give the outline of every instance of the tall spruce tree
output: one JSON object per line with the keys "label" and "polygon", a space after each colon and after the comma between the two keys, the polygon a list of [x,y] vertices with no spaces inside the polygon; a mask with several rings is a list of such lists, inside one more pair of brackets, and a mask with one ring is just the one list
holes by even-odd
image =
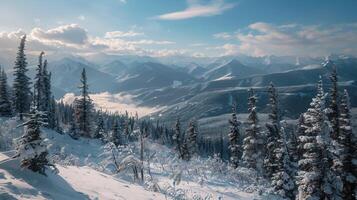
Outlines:
{"label": "tall spruce tree", "polygon": [[347,90],[344,90],[344,93],[342,97],[340,110],[339,125],[340,130],[339,131],[340,150],[341,169],[343,173],[343,199],[350,200],[357,199],[357,141],[357,137],[353,134],[352,129],[350,109],[350,103],[349,96]]}
{"label": "tall spruce tree", "polygon": [[179,118],[177,118],[175,125],[175,131],[172,137],[172,139],[174,143],[176,150],[179,154],[179,157],[182,158],[181,139],[181,126]]}
{"label": "tall spruce tree", "polygon": [[39,56],[39,63],[36,70],[35,81],[34,86],[35,90],[34,94],[34,98],[36,106],[39,111],[47,111],[43,104],[44,96],[43,91],[44,93],[44,84],[43,77],[44,79],[43,70],[43,58],[44,52],[41,52]]}
{"label": "tall spruce tree", "polygon": [[278,148],[281,148],[278,143],[279,142],[276,142],[281,140],[280,135],[280,125],[279,121],[280,121],[278,106],[278,97],[277,92],[272,82],[270,85],[268,89],[269,97],[269,107],[270,105],[269,121],[266,125],[268,132],[267,131],[266,142],[266,153],[265,157],[264,162],[265,175],[269,178],[275,173],[279,170],[278,168],[278,164],[276,161],[277,159],[275,151],[276,152]]}
{"label": "tall spruce tree", "polygon": [[12,116],[12,108],[10,100],[10,97],[8,89],[7,80],[7,76],[4,70],[0,68],[0,116],[3,117],[8,117]]}
{"label": "tall spruce tree", "polygon": [[123,139],[120,129],[119,125],[118,120],[115,120],[113,127],[112,134],[112,141],[116,146],[124,144],[123,143]]}
{"label": "tall spruce tree", "polygon": [[189,151],[190,156],[197,154],[197,131],[194,120],[191,120],[189,123],[188,129],[187,132],[187,147]]}
{"label": "tall spruce tree", "polygon": [[28,71],[27,67],[27,63],[26,59],[25,50],[26,35],[24,35],[21,39],[20,45],[19,45],[16,59],[14,69],[13,95],[14,108],[17,113],[18,113],[21,120],[23,119],[23,114],[29,112],[31,103],[31,98],[30,79],[26,74],[27,70]]}
{"label": "tall spruce tree", "polygon": [[331,135],[330,135],[332,140],[337,140],[339,136],[339,115],[338,96],[339,98],[338,91],[338,79],[336,65],[331,62],[333,61],[330,61],[332,66],[332,72],[330,78],[332,85],[331,89],[330,90],[330,103],[328,116],[331,124]]}
{"label": "tall spruce tree", "polygon": [[47,148],[41,135],[41,126],[45,124],[45,120],[46,116],[42,111],[38,111],[34,103],[29,114],[29,120],[21,125],[25,127],[25,131],[23,136],[18,139],[18,144],[16,148],[17,153],[14,157],[19,157],[21,160],[21,167],[24,167],[41,174],[46,175],[45,171],[47,166],[51,166],[54,167],[54,165],[50,163],[47,157],[48,155]]}
{"label": "tall spruce tree", "polygon": [[304,115],[304,132],[299,137],[303,153],[302,157],[299,161],[298,182],[298,200],[307,199],[338,199],[339,194],[334,188],[333,184],[337,184],[338,180],[335,180],[333,174],[330,169],[330,134],[325,112],[325,94],[323,90],[322,80],[320,79],[317,89],[317,95],[312,100],[310,107]]}
{"label": "tall spruce tree", "polygon": [[239,157],[241,153],[239,143],[240,136],[239,129],[239,123],[237,119],[236,108],[236,104],[234,103],[232,107],[232,113],[231,118],[229,121],[230,127],[230,131],[228,135],[229,142],[229,146],[228,146],[230,153],[230,161],[233,168],[237,168],[238,167],[240,158]]}
{"label": "tall spruce tree", "polygon": [[276,141],[276,147],[274,150],[274,152],[276,160],[274,160],[276,164],[274,173],[273,173],[271,178],[272,182],[272,185],[274,189],[275,193],[281,196],[285,199],[288,199],[293,200],[295,196],[294,191],[295,186],[294,181],[294,173],[293,164],[291,163],[291,159],[289,155],[288,148],[287,143],[288,145],[288,141],[286,133],[284,128],[282,126],[279,132],[280,136]]}
{"label": "tall spruce tree", "polygon": [[81,95],[77,98],[75,99],[74,104],[74,119],[77,131],[79,132],[75,133],[83,137],[92,137],[93,125],[93,104],[91,98],[89,97],[87,80],[86,73],[85,69],[83,67],[83,70],[81,74],[81,80],[80,78],[81,86],[80,84],[79,88],[81,91]]}
{"label": "tall spruce tree", "polygon": [[247,121],[247,127],[245,131],[245,135],[243,141],[243,150],[242,159],[245,166],[249,168],[256,169],[259,173],[263,173],[263,151],[264,143],[262,138],[262,134],[260,130],[260,126],[258,123],[258,117],[256,109],[257,98],[252,88],[249,91],[248,106],[249,115]]}

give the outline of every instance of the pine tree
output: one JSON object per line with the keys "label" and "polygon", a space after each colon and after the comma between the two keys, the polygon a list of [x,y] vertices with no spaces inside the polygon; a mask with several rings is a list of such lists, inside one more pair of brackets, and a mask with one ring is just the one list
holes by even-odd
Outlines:
{"label": "pine tree", "polygon": [[249,115],[247,121],[247,127],[245,132],[245,136],[243,140],[243,152],[242,157],[243,163],[246,167],[250,168],[255,169],[261,174],[263,170],[263,143],[262,134],[260,131],[260,127],[258,123],[258,118],[256,110],[256,106],[257,98],[254,93],[252,89],[249,90],[248,107]]}
{"label": "pine tree", "polygon": [[4,70],[0,68],[0,116],[3,117],[8,117],[12,116],[12,109],[9,95],[7,82],[7,78],[6,74]]}
{"label": "pine tree", "polygon": [[104,140],[102,141],[106,141],[108,139],[105,134],[104,122],[101,112],[98,116],[97,125],[95,133],[94,138],[98,138]]}
{"label": "pine tree", "polygon": [[336,67],[333,63],[333,69],[331,74],[330,79],[332,83],[332,87],[330,90],[330,99],[331,99],[329,111],[329,117],[328,115],[331,125],[331,135],[330,135],[332,140],[337,140],[339,136],[339,119],[338,121],[339,115],[338,96],[338,80]]}
{"label": "pine tree", "polygon": [[285,199],[289,199],[293,200],[295,195],[294,194],[294,188],[295,188],[293,175],[294,171],[290,156],[289,156],[287,144],[288,142],[287,137],[285,131],[283,127],[280,128],[282,129],[278,132],[281,134],[276,141],[276,147],[273,152],[275,155],[276,160],[274,160],[276,164],[274,173],[273,173],[271,178],[272,182],[272,185],[274,189],[275,193],[281,196]]}
{"label": "pine tree", "polygon": [[276,157],[276,153],[275,153],[277,148],[280,148],[278,143],[275,141],[277,141],[281,140],[279,131],[280,131],[279,117],[278,102],[278,97],[277,92],[272,82],[270,85],[268,89],[269,97],[269,104],[271,111],[269,114],[269,120],[270,120],[266,125],[268,132],[266,139],[266,155],[264,160],[264,164],[265,174],[269,179],[274,173],[276,173],[278,169],[276,168],[278,167],[276,162],[277,158]]}
{"label": "pine tree", "polygon": [[117,120],[116,119],[113,126],[112,135],[112,141],[116,146],[121,145],[123,144],[123,140],[120,130],[119,124]]}
{"label": "pine tree", "polygon": [[44,112],[38,111],[35,105],[31,108],[29,115],[29,120],[21,125],[26,127],[24,134],[18,141],[18,145],[16,149],[17,153],[14,157],[20,157],[21,161],[21,167],[24,167],[41,174],[46,175],[45,171],[47,166],[55,167],[49,161],[47,157],[48,155],[47,148],[41,135],[41,126],[45,124],[45,119],[46,117]]}
{"label": "pine tree", "polygon": [[298,199],[334,199],[338,196],[333,189],[332,181],[335,181],[330,169],[330,161],[329,163],[330,155],[329,151],[330,149],[330,143],[329,132],[325,112],[325,94],[322,85],[322,81],[320,80],[318,85],[316,97],[311,101],[310,107],[304,115],[304,132],[299,137],[303,153],[301,160],[299,160],[298,183]]}
{"label": "pine tree", "polygon": [[357,137],[353,134],[352,129],[351,120],[350,107],[349,96],[347,90],[344,90],[344,93],[342,97],[340,110],[339,125],[340,130],[339,130],[340,152],[340,159],[341,161],[340,166],[343,173],[343,199],[350,200],[357,199],[357,147],[356,142],[357,144]]}
{"label": "pine tree", "polygon": [[41,52],[39,56],[39,63],[36,70],[35,81],[34,86],[35,90],[34,95],[35,104],[39,111],[47,111],[43,104],[43,100],[44,96],[43,91],[44,93],[43,70],[43,58],[44,52]]}
{"label": "pine tree", "polygon": [[232,107],[232,115],[230,121],[229,119],[230,129],[230,133],[228,134],[229,142],[229,148],[228,146],[230,153],[230,161],[233,168],[237,168],[239,164],[240,149],[239,142],[240,135],[239,130],[239,123],[237,119],[236,112],[236,107],[234,104]]}
{"label": "pine tree", "polygon": [[24,35],[21,40],[16,59],[14,69],[14,78],[13,89],[14,107],[15,111],[19,114],[21,121],[23,118],[23,114],[28,112],[30,109],[31,99],[30,78],[25,74],[28,70],[27,68],[27,64],[25,52],[25,47],[26,35]]}
{"label": "pine tree", "polygon": [[303,152],[304,152],[303,148],[304,142],[300,140],[300,136],[303,136],[305,134],[306,128],[304,116],[302,113],[299,117],[297,127],[297,153],[296,151],[297,155],[298,161],[302,159]]}
{"label": "pine tree", "polygon": [[191,120],[188,127],[187,134],[188,132],[187,139],[187,147],[189,151],[190,156],[192,156],[196,154],[197,152],[197,133],[195,123],[193,120]]}
{"label": "pine tree", "polygon": [[81,76],[81,86],[80,84],[79,88],[81,91],[81,95],[77,98],[75,99],[74,104],[74,118],[75,122],[78,132],[79,136],[88,137],[92,137],[93,124],[92,120],[93,110],[93,104],[91,98],[89,97],[87,80],[86,73],[84,67]]}
{"label": "pine tree", "polygon": [[43,66],[43,73],[42,71],[43,77],[43,106],[47,111],[51,109],[51,101],[52,97],[51,86],[51,73],[48,72],[47,65],[47,60],[45,60]]}
{"label": "pine tree", "polygon": [[172,137],[174,144],[177,147],[175,147],[179,154],[179,157],[182,158],[181,145],[181,127],[179,117],[176,121],[175,127],[175,131]]}

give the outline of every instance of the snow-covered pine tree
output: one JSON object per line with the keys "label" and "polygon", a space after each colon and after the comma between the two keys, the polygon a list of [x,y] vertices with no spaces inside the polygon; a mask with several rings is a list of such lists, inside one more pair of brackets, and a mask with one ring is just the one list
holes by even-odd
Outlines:
{"label": "snow-covered pine tree", "polygon": [[10,100],[10,97],[8,89],[7,80],[7,76],[4,70],[0,68],[0,116],[3,117],[8,117],[12,116],[12,108]]}
{"label": "snow-covered pine tree", "polygon": [[44,90],[44,86],[43,77],[44,79],[43,70],[43,58],[44,52],[41,52],[39,56],[38,63],[35,76],[34,90],[35,88],[34,96],[35,104],[38,110],[41,111],[47,111],[43,104],[44,94],[43,95]]}
{"label": "snow-covered pine tree", "polygon": [[249,89],[248,107],[249,115],[247,121],[246,120],[247,126],[243,141],[243,152],[242,157],[243,163],[246,167],[250,168],[255,169],[261,174],[263,170],[263,154],[262,152],[264,147],[263,143],[262,134],[260,131],[260,127],[258,123],[258,118],[256,108],[257,97],[255,95],[253,89]]}
{"label": "snow-covered pine tree", "polygon": [[52,129],[56,129],[60,127],[56,126],[58,125],[57,120],[58,122],[57,113],[56,102],[54,96],[52,96],[49,101],[48,109],[47,114],[47,120],[48,122],[47,127]]}
{"label": "snow-covered pine tree", "polygon": [[197,132],[194,120],[191,120],[188,127],[187,134],[188,132],[187,139],[187,145],[189,152],[190,156],[197,154]]}
{"label": "snow-covered pine tree", "polygon": [[98,115],[97,124],[95,132],[94,138],[98,138],[102,140],[103,141],[108,141],[108,139],[106,135],[105,134],[104,122],[103,118],[102,113],[99,113]]}
{"label": "snow-covered pine tree", "polygon": [[26,74],[27,70],[28,71],[27,67],[27,63],[26,59],[25,50],[26,35],[24,35],[21,39],[20,45],[19,45],[16,59],[14,69],[13,95],[14,108],[17,113],[18,113],[21,120],[23,119],[23,114],[29,112],[31,103],[31,98],[30,79]]}
{"label": "snow-covered pine tree", "polygon": [[123,139],[121,134],[119,125],[118,120],[115,120],[113,127],[112,134],[112,141],[116,146],[124,144],[123,143]]}
{"label": "snow-covered pine tree", "polygon": [[179,154],[179,157],[182,158],[181,145],[181,126],[179,118],[177,118],[175,125],[175,131],[172,137],[172,139],[174,143],[176,150]]}
{"label": "snow-covered pine tree", "polygon": [[83,70],[81,74],[81,80],[80,78],[81,86],[80,84],[79,88],[81,91],[81,95],[75,99],[74,104],[74,121],[75,121],[78,132],[79,136],[88,137],[92,137],[93,127],[93,104],[91,98],[89,97],[87,80],[86,73],[85,69],[83,67]]}
{"label": "snow-covered pine tree", "polygon": [[183,140],[182,140],[183,142],[181,147],[182,159],[188,161],[191,159],[191,155],[188,147],[187,137],[185,136],[187,135],[185,131],[184,131],[182,136]]}
{"label": "snow-covered pine tree", "polygon": [[339,125],[340,130],[339,139],[341,145],[340,154],[342,169],[343,173],[343,199],[352,200],[357,199],[357,144],[356,146],[357,141],[357,137],[353,134],[352,130],[350,108],[350,103],[349,96],[347,90],[344,90],[344,93],[342,97],[340,110]]}
{"label": "snow-covered pine tree", "polygon": [[279,132],[280,136],[276,141],[276,147],[273,152],[275,155],[276,160],[274,160],[276,164],[274,173],[273,173],[271,178],[272,182],[272,185],[274,189],[275,193],[281,196],[285,199],[289,199],[291,200],[295,199],[294,189],[295,187],[293,174],[294,174],[293,164],[291,163],[291,159],[289,156],[287,144],[288,144],[288,141],[286,133],[284,127],[281,127],[281,129]]}
{"label": "snow-covered pine tree", "polygon": [[45,110],[48,114],[48,128],[56,129],[56,103],[52,94],[51,87],[51,74],[52,73],[48,72],[48,63],[46,59],[43,64],[43,92],[42,103]]}
{"label": "snow-covered pine tree", "polygon": [[321,78],[317,87],[317,94],[310,104],[310,107],[303,116],[304,122],[303,126],[305,131],[299,135],[299,141],[301,142],[302,152],[302,157],[299,161],[298,182],[298,195],[297,199],[301,200],[304,199],[339,199],[338,194],[333,184],[337,184],[338,180],[334,179],[333,174],[330,169],[330,142],[328,126],[325,111],[325,95],[322,84]]}
{"label": "snow-covered pine tree", "polygon": [[51,166],[54,167],[54,165],[50,163],[47,157],[48,156],[47,147],[44,142],[43,138],[41,136],[41,126],[47,123],[44,121],[46,117],[44,112],[38,111],[35,105],[33,105],[29,114],[29,120],[20,126],[25,126],[24,135],[18,139],[18,143],[16,149],[17,153],[14,157],[19,157],[21,160],[21,167],[24,167],[41,174],[46,175],[45,171],[47,166]]}
{"label": "snow-covered pine tree", "polygon": [[300,140],[300,136],[304,135],[306,130],[305,120],[304,118],[304,114],[301,114],[299,117],[297,127],[296,133],[297,137],[297,152],[298,161],[302,159],[303,152],[304,152],[303,148],[304,142]]}
{"label": "snow-covered pine tree", "polygon": [[269,178],[275,173],[279,170],[276,162],[277,158],[276,157],[276,153],[275,153],[277,148],[280,148],[280,144],[276,143],[281,139],[280,136],[280,126],[279,122],[280,120],[278,106],[278,95],[273,83],[270,83],[270,85],[268,89],[269,97],[269,107],[270,105],[269,121],[266,125],[268,132],[267,131],[266,141],[266,145],[265,150],[266,148],[264,163],[264,169],[265,175]]}
{"label": "snow-covered pine tree", "polygon": [[338,99],[339,95],[338,94],[338,81],[336,65],[333,64],[331,60],[330,62],[332,66],[332,72],[330,76],[330,81],[331,79],[332,86],[330,90],[330,103],[328,115],[331,126],[331,133],[330,135],[332,140],[336,140],[336,142],[339,135],[339,112]]}
{"label": "snow-covered pine tree", "polygon": [[228,146],[230,153],[230,161],[233,168],[237,168],[238,167],[240,158],[239,157],[241,153],[240,147],[239,144],[240,135],[239,130],[239,123],[237,119],[236,108],[235,102],[232,107],[232,112],[231,119],[229,119],[230,129],[230,131],[228,135],[229,142],[229,146]]}

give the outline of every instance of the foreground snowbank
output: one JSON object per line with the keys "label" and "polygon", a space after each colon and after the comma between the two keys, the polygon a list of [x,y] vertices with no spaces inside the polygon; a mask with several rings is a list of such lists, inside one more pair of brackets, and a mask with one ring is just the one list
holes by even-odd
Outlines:
{"label": "foreground snowbank", "polygon": [[4,200],[21,199],[46,199],[63,200],[100,199],[111,200],[118,199],[135,200],[139,199],[146,200],[160,200],[165,198],[162,194],[150,192],[145,190],[141,187],[115,178],[92,169],[93,168],[86,167],[66,166],[68,167],[58,166],[59,173],[47,172],[48,176],[44,176],[26,169],[20,169],[18,160],[8,160],[5,162],[1,162],[2,161],[7,159],[7,155],[1,154],[0,155],[0,199]]}

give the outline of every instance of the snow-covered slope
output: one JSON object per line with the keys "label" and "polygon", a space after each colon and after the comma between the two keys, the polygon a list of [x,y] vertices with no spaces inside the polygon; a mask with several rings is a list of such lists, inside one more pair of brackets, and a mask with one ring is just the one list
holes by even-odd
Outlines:
{"label": "snow-covered slope", "polygon": [[65,166],[57,166],[59,171],[58,174],[50,171],[47,172],[47,177],[44,176],[26,169],[20,169],[18,160],[13,160],[2,162],[1,161],[7,159],[6,155],[0,153],[0,199],[4,200],[7,199],[36,199],[40,200],[44,199],[65,200],[99,199],[112,200],[118,199],[135,200],[139,199],[146,200],[156,200],[165,199],[163,194],[150,192],[137,185],[133,185],[125,181],[117,179],[88,167]]}
{"label": "snow-covered slope", "polygon": [[[9,154],[0,153],[0,200],[27,199],[42,199],[65,200],[98,199],[102,200],[121,199],[145,200],[152,199],[180,199],[184,200],[193,199],[203,199],[212,200],[217,199],[236,200],[261,199],[265,197],[259,195],[259,191],[264,191],[267,185],[263,180],[259,180],[254,171],[243,168],[233,170],[226,164],[217,159],[195,157],[188,163],[177,158],[177,153],[168,147],[149,140],[144,141],[144,169],[145,179],[144,183],[133,182],[133,175],[130,169],[118,173],[112,159],[112,152],[107,150],[109,145],[95,139],[82,139],[75,140],[66,134],[62,135],[52,130],[43,129],[42,137],[46,138],[49,154],[59,171],[58,175],[47,170],[48,177],[20,168],[18,160],[9,159]],[[15,138],[21,135],[23,129],[19,128],[15,118],[0,118],[0,140],[11,137]],[[119,163],[129,155],[139,158],[139,144],[135,142],[124,146],[119,146],[116,157]],[[9,146],[5,149],[0,150],[10,152],[14,147]],[[182,181],[174,183],[174,177],[179,176]],[[147,160],[150,155],[154,155],[149,164]],[[153,185],[157,185],[157,190],[153,190]],[[149,167],[151,172],[147,172]]]}

